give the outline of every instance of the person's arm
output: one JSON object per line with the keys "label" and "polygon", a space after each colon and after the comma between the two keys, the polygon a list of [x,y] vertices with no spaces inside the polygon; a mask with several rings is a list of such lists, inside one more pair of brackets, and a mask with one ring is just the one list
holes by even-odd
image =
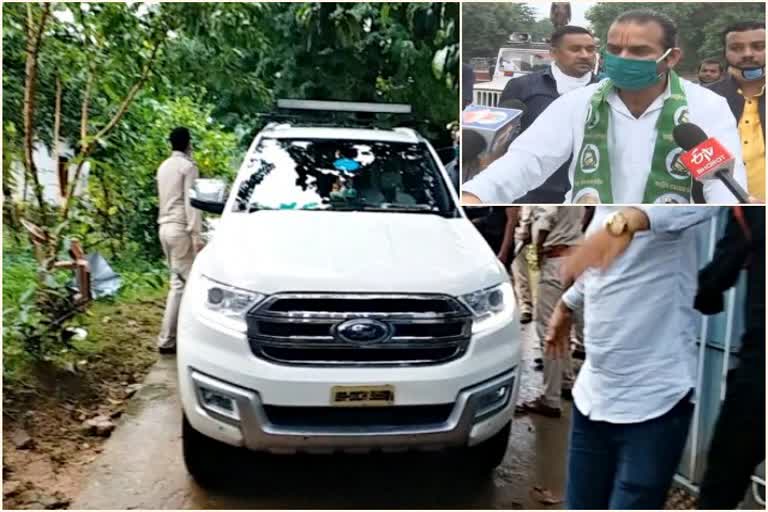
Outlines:
{"label": "person's arm", "polygon": [[714,314],[722,311],[724,303],[722,293],[735,285],[750,255],[750,242],[732,212],[729,216],[724,235],[717,243],[712,261],[699,271],[698,288],[695,304],[696,309],[706,314]]}
{"label": "person's arm", "polygon": [[563,282],[567,284],[577,278],[589,267],[604,269],[611,265],[616,258],[623,253],[630,244],[636,233],[646,231],[657,233],[678,234],[685,230],[707,221],[717,214],[718,207],[675,207],[653,206],[623,207],[616,215],[620,214],[626,222],[626,229],[619,234],[612,234],[605,228],[600,229],[585,240],[561,265]]}
{"label": "person's arm", "polygon": [[583,309],[584,301],[584,278],[582,277],[574,282],[561,296],[561,300],[568,309],[572,311],[579,311]]}
{"label": "person's arm", "polygon": [[200,250],[203,246],[202,231],[202,213],[197,209],[191,206],[190,197],[190,190],[193,188],[195,180],[200,176],[196,165],[193,163],[184,170],[184,199],[187,224],[186,228],[192,239],[196,251]]}
{"label": "person's arm", "polygon": [[500,250],[497,256],[500,261],[506,265],[508,264],[508,260],[510,255],[510,251],[514,245],[514,233],[519,217],[519,207],[508,207],[505,209],[506,217],[506,221],[503,239]]}
{"label": "person's arm", "polygon": [[573,124],[577,118],[581,121],[584,99],[581,94],[563,95],[556,100],[522,133],[511,143],[506,153],[492,163],[471,180],[463,184],[463,201],[470,203],[474,198],[481,202],[496,203],[510,203],[519,198],[529,191],[539,186],[572,156],[574,143]]}
{"label": "person's arm", "polygon": [[[747,191],[747,182],[746,171],[743,160],[737,122],[725,98],[721,96],[714,96],[712,105],[709,109],[708,119],[702,121],[701,127],[709,137],[715,138],[730,152],[734,159],[733,178]],[[703,182],[703,195],[708,204],[737,204],[738,200],[719,179],[711,179]],[[707,99],[711,99],[708,94]]]}
{"label": "person's arm", "polygon": [[622,210],[625,214],[628,210],[631,217],[630,228],[633,232],[648,230],[658,234],[663,233],[674,233],[683,231],[707,221],[717,215],[719,207],[713,206],[671,207],[645,205],[634,208],[630,208]]}
{"label": "person's arm", "polygon": [[583,280],[579,279],[563,294],[557,303],[549,320],[547,330],[545,337],[545,349],[546,353],[556,358],[560,358],[565,356],[569,350],[569,344],[571,328],[573,321],[573,312],[583,308],[584,295]]}

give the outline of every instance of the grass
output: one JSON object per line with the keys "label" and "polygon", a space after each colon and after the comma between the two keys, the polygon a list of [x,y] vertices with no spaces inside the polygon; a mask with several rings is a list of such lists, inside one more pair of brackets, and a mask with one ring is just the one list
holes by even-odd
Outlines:
{"label": "grass", "polygon": [[[125,333],[144,336],[156,330],[159,323],[158,314],[167,283],[167,271],[163,262],[151,262],[136,258],[125,258],[121,261],[110,263],[122,279],[122,287],[115,296],[100,299],[91,303],[85,313],[80,314],[67,322],[68,327],[83,327],[88,333],[85,340],[72,342],[70,348],[63,343],[56,345],[56,350],[46,354],[48,362],[60,367],[70,367],[84,357],[97,355],[107,350],[122,339]],[[37,286],[36,261],[28,244],[15,242],[5,233],[3,239],[3,376],[5,384],[28,381],[37,362],[27,351],[18,326],[46,321],[30,303],[34,299],[27,294]],[[72,275],[69,271],[57,272],[56,281],[63,282],[70,280]],[[111,324],[106,318],[116,320]],[[124,323],[130,323],[127,330]]]}

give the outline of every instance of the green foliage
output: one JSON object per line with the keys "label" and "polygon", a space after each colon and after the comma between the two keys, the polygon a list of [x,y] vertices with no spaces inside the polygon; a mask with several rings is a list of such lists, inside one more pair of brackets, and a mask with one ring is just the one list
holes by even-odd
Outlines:
{"label": "green foliage", "polygon": [[[264,123],[258,114],[272,109],[274,100],[281,97],[357,101],[405,102],[413,105],[416,118],[422,121],[419,130],[439,144],[449,144],[449,134],[444,126],[457,118],[459,4],[429,3],[326,3],[311,4],[266,3],[262,4],[164,4],[180,22],[179,37],[168,46],[166,69],[174,76],[193,77],[206,91],[206,101],[216,106],[212,115],[241,136],[241,143],[247,145]],[[174,81],[183,88],[189,79]]]}
{"label": "green foliage", "polygon": [[[52,326],[51,322],[60,318],[70,311],[69,292],[66,285],[72,277],[71,272],[57,271],[53,282],[47,282],[46,296],[50,302],[46,304],[37,303],[40,296],[36,279],[37,263],[27,242],[16,243],[6,233],[3,242],[3,367],[3,372],[6,382],[23,378],[30,364],[40,360],[65,361],[80,354],[84,346],[89,346],[91,351],[97,350],[101,342],[91,337],[87,343],[71,343],[63,338],[61,328],[68,326],[80,326],[84,321],[77,316],[61,322],[59,326]],[[163,296],[167,280],[167,270],[163,264],[155,261],[125,260],[110,262],[122,280],[122,286],[117,295],[102,301],[120,303],[135,301],[142,298]]]}
{"label": "green foliage", "polygon": [[464,3],[462,14],[462,52],[465,62],[474,57],[495,57],[498,53],[499,48],[503,47],[512,32],[525,32],[536,33],[541,32],[543,27],[536,21],[534,9],[529,5],[522,3]]}
{"label": "green foliage", "polygon": [[[675,3],[654,3],[651,8],[671,17],[678,26],[680,42],[684,57],[678,69],[682,71],[695,71],[702,59],[710,57],[724,58],[720,32],[728,25],[736,21],[765,20],[765,4],[757,2],[741,3],[736,2],[718,3],[691,3],[677,2]],[[613,20],[622,12],[640,7],[635,3],[599,3],[587,11],[586,15],[597,37],[605,42],[608,29]]]}
{"label": "green foliage", "polygon": [[[75,165],[87,157],[89,198],[73,202],[68,218],[63,215],[42,218],[31,205],[9,200],[21,183],[14,183],[10,164],[22,160],[24,95],[28,13],[37,27],[45,6],[38,3],[3,3],[3,162],[4,226],[7,232],[25,233],[18,225],[19,216],[38,224],[56,241],[46,248],[47,261],[37,261],[19,237],[3,237],[16,248],[4,255],[4,348],[6,373],[19,361],[56,355],[64,344],[59,325],[52,324],[70,305],[69,291],[62,284],[71,276],[43,269],[41,264],[52,261],[59,239],[79,238],[87,252],[100,251],[124,279],[124,291],[115,300],[146,290],[159,290],[165,283],[167,272],[157,238],[156,169],[171,151],[166,137],[172,128],[183,124],[193,132],[194,157],[203,177],[222,176],[232,179],[244,149],[264,123],[263,113],[271,110],[279,97],[410,103],[420,131],[438,147],[451,145],[447,125],[458,117],[459,3],[142,3],[55,3],[43,33],[35,98],[34,139],[52,147],[57,81],[61,83],[61,139],[77,153],[81,148],[82,107],[87,98],[87,144],[95,142],[92,153],[74,157]],[[137,83],[142,85],[114,129],[95,141],[96,135],[122,113],[126,98]],[[157,58],[147,69],[152,55]]]}
{"label": "green foliage", "polygon": [[110,139],[110,144],[93,155],[90,183],[90,201],[83,204],[79,210],[82,218],[77,224],[77,232],[88,239],[94,246],[104,248],[112,258],[133,259],[137,257],[154,262],[163,257],[157,238],[157,200],[155,176],[159,164],[171,154],[167,136],[175,126],[187,126],[193,135],[193,156],[203,177],[220,176],[232,180],[237,166],[236,138],[233,134],[224,132],[211,118],[212,106],[200,106],[199,102],[187,97],[175,99],[161,100],[146,95],[139,99]]}

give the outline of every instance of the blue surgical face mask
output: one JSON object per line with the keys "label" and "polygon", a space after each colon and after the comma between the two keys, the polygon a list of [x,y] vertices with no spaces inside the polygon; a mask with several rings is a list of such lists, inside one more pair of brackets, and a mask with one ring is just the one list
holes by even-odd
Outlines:
{"label": "blue surgical face mask", "polygon": [[619,89],[634,90],[641,90],[658,83],[662,76],[657,70],[657,65],[668,56],[671,51],[671,47],[659,59],[653,60],[646,60],[628,59],[606,52],[603,57],[604,59],[604,69],[606,74],[614,83]]}
{"label": "blue surgical face mask", "polygon": [[743,78],[748,81],[754,81],[762,79],[765,77],[765,67],[751,67],[749,68],[736,68],[740,70],[740,71]]}

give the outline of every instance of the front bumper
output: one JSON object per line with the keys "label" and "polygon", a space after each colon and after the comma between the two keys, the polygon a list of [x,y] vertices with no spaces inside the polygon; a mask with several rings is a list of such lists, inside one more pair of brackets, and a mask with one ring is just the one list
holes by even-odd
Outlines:
{"label": "front bumper", "polygon": [[[512,418],[519,382],[517,369],[510,370],[491,379],[463,390],[458,395],[446,420],[441,423],[393,427],[372,425],[344,427],[281,426],[271,422],[258,392],[233,385],[190,369],[184,378],[194,392],[195,402],[194,407],[185,407],[185,412],[192,426],[203,434],[229,444],[245,447],[252,450],[276,453],[331,453],[335,452],[364,453],[372,451],[395,452],[410,450],[437,450],[449,447],[474,445],[494,435]],[[235,406],[232,414],[218,413],[203,405],[202,390],[233,400]],[[507,390],[504,400],[487,413],[483,413],[488,394],[505,386]]]}

